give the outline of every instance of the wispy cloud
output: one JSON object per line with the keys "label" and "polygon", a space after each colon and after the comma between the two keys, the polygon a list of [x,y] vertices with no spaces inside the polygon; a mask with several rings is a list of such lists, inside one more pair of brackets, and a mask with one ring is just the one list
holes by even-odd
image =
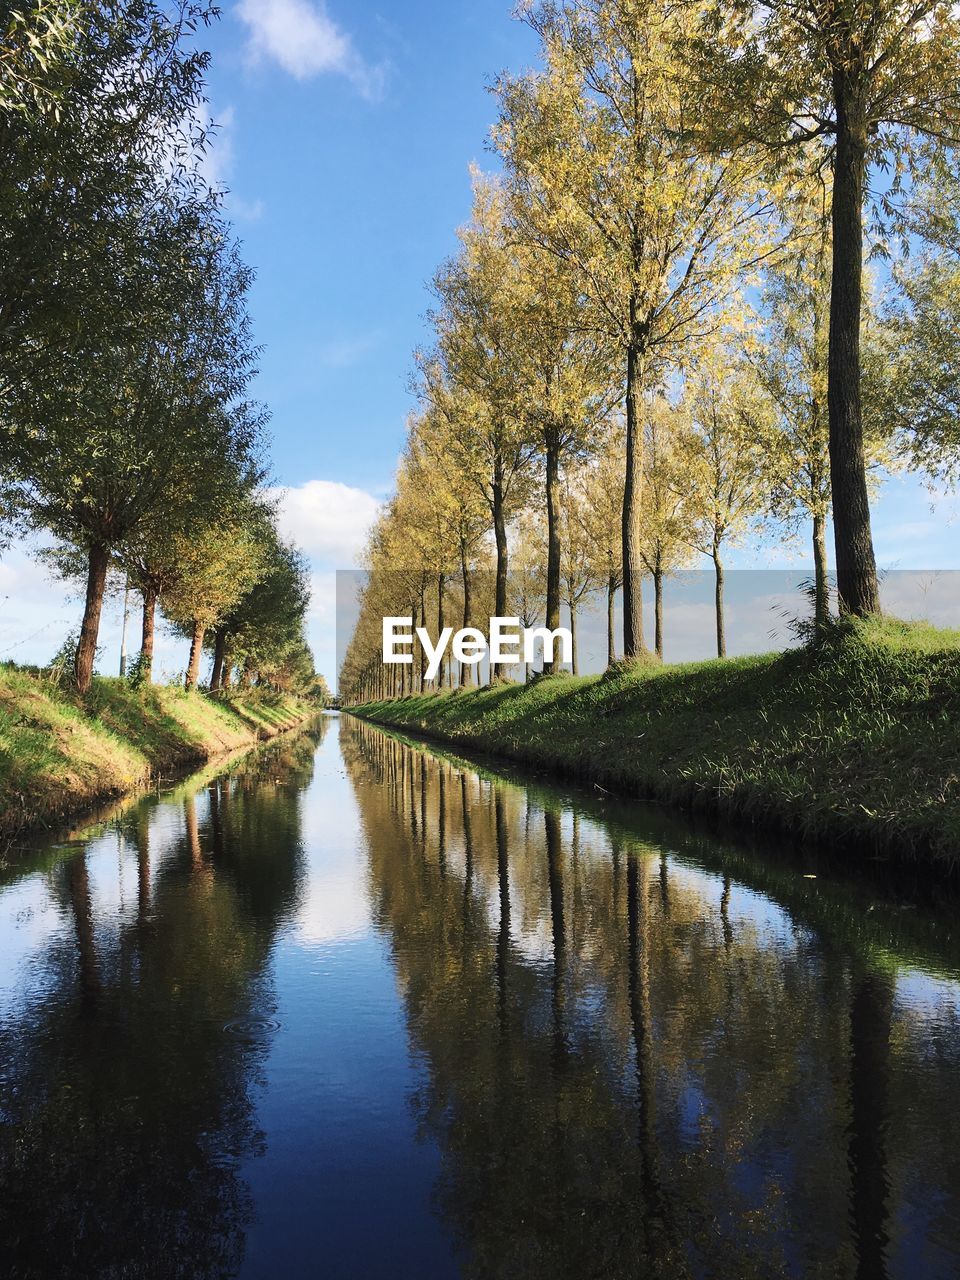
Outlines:
{"label": "wispy cloud", "polygon": [[357,336],[335,339],[321,344],[318,353],[319,363],[328,368],[347,368],[359,363],[376,348],[380,340],[380,331],[375,331]]}
{"label": "wispy cloud", "polygon": [[263,215],[265,207],[261,199],[246,201],[231,189],[231,177],[235,160],[235,112],[233,106],[228,106],[218,113],[208,134],[207,145],[202,157],[202,171],[205,179],[211,188],[222,195],[227,209],[234,218],[244,221],[258,221]]}
{"label": "wispy cloud", "polygon": [[381,96],[384,84],[384,69],[369,63],[358,53],[349,34],[342,30],[329,15],[322,0],[242,0],[235,11],[250,31],[249,51],[253,60],[271,59],[297,79],[308,79],[321,74],[339,74],[349,80],[364,97],[374,101]]}

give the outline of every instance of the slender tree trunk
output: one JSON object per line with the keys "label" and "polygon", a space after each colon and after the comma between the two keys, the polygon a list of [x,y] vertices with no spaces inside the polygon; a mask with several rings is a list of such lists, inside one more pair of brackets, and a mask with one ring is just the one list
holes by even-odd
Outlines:
{"label": "slender tree trunk", "polygon": [[664,646],[663,635],[663,571],[658,558],[653,576],[655,600],[655,651],[658,658],[663,659],[663,650]]}
{"label": "slender tree trunk", "polygon": [[124,678],[127,673],[127,632],[129,613],[130,580],[129,572],[126,577],[124,590],[119,670],[119,677]]}
{"label": "slender tree trunk", "polygon": [[615,598],[617,587],[617,576],[611,572],[608,576],[607,591],[607,644],[608,666],[612,666],[616,659],[615,632]]}
{"label": "slender tree trunk", "polygon": [[572,673],[574,676],[578,675],[578,646],[577,623],[577,606],[571,602],[568,605],[570,618]]}
{"label": "slender tree trunk", "polygon": [[[427,664],[426,651],[421,643],[419,646],[420,657],[419,672],[419,684],[421,693],[425,688]],[[426,606],[425,583],[425,576],[421,576],[420,593],[420,607],[419,611],[421,624],[426,629]]]}
{"label": "slender tree trunk", "polygon": [[824,516],[818,514],[813,517],[813,540],[815,583],[815,625],[820,628],[827,622],[829,614],[829,592],[826,541],[826,521]]}
{"label": "slender tree trunk", "polygon": [[[437,581],[437,638],[438,644],[444,628],[444,573],[439,573]],[[445,668],[445,663],[441,661],[436,680],[437,687],[442,688],[444,684]]]}
{"label": "slender tree trunk", "polygon": [[91,685],[102,606],[109,560],[109,551],[106,544],[98,541],[91,545],[88,555],[88,572],[84,612],[79,641],[75,657],[74,669],[77,686],[80,693],[85,694]]}
{"label": "slender tree trunk", "polygon": [[222,687],[226,653],[226,648],[228,636],[225,628],[220,627],[216,632],[215,641],[214,658],[210,684],[211,693],[217,691]]}
{"label": "slender tree trunk", "polygon": [[[461,538],[460,546],[461,572],[463,595],[462,628],[466,629],[471,626],[472,610],[471,580],[465,540]],[[461,688],[467,687],[473,683],[473,665],[465,662],[460,663],[459,683]]]}
{"label": "slender tree trunk", "polygon": [[[550,426],[545,434],[547,541],[546,590],[545,623],[548,630],[554,630],[560,625],[561,585],[560,495],[559,474],[560,451],[558,446],[556,429]],[[544,656],[543,671],[550,674],[555,668],[551,649],[551,659]]]}
{"label": "slender tree trunk", "polygon": [[726,658],[725,622],[724,611],[724,569],[721,561],[719,546],[715,545],[713,551],[713,558],[715,569],[715,594],[717,657]]}
{"label": "slender tree trunk", "polygon": [[187,690],[195,687],[198,681],[203,642],[205,633],[205,625],[195,620],[193,627],[192,638],[185,683]]}
{"label": "slender tree trunk", "polygon": [[141,645],[140,654],[138,659],[140,679],[149,684],[152,680],[156,610],[159,593],[154,586],[147,586],[143,592],[143,603]]}
{"label": "slender tree trunk", "polygon": [[[506,520],[501,467],[498,461],[492,488],[492,509],[496,550],[495,616],[507,617],[507,594],[508,548],[506,529]],[[495,664],[489,662],[488,680],[491,684],[496,677]]]}
{"label": "slender tree trunk", "polygon": [[627,350],[626,426],[626,464],[622,524],[623,562],[623,608],[624,654],[627,658],[638,657],[646,651],[643,628],[642,575],[641,567],[640,522],[642,495],[643,442],[642,420],[643,360],[639,344],[633,340]]}
{"label": "slender tree trunk", "polygon": [[232,661],[228,658],[225,662],[221,680],[221,687],[224,692],[232,687],[233,665]]}
{"label": "slender tree trunk", "polygon": [[841,612],[864,616],[881,611],[872,537],[862,428],[860,342],[863,260],[863,205],[866,168],[867,133],[862,102],[863,89],[856,82],[859,69],[835,71],[834,84],[837,116],[832,215],[833,250],[828,369],[829,450],[830,454],[838,596]]}

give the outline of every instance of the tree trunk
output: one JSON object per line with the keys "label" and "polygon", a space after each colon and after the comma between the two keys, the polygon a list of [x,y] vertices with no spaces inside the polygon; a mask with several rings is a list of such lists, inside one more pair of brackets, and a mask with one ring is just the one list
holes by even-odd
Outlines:
{"label": "tree trunk", "polygon": [[[444,573],[439,573],[437,581],[437,636],[438,644],[444,628]],[[436,684],[439,689],[444,686],[445,663],[441,660],[436,679]]]}
{"label": "tree trunk", "polygon": [[[419,671],[419,685],[421,693],[425,689],[426,681],[427,660],[425,648],[421,643],[419,649],[420,656]],[[426,613],[425,575],[421,575],[420,588],[420,606],[419,613],[421,625],[426,629]]]}
{"label": "tree trunk", "polygon": [[617,576],[612,573],[608,575],[607,592],[607,641],[608,667],[616,661],[615,630],[615,596],[617,588]]}
{"label": "tree trunk", "polygon": [[[546,590],[545,623],[548,630],[555,630],[560,624],[561,560],[561,546],[559,520],[560,513],[559,470],[559,451],[556,429],[550,426],[545,433],[547,540]],[[543,671],[550,674],[555,668],[551,649],[551,659],[543,658]]]}
{"label": "tree trunk", "polygon": [[626,658],[638,657],[646,651],[643,628],[642,576],[641,568],[640,519],[642,492],[643,447],[641,405],[643,374],[643,358],[639,345],[633,340],[627,350],[626,426],[626,464],[622,522],[623,564],[623,608],[624,654]]}
{"label": "tree trunk", "polygon": [[715,594],[717,658],[726,658],[726,652],[724,606],[724,570],[720,557],[719,546],[714,546],[713,557],[716,577]]}
{"label": "tree trunk", "polygon": [[87,693],[91,685],[102,606],[109,560],[109,550],[104,542],[96,542],[91,545],[88,555],[88,572],[84,612],[79,642],[76,652],[74,667],[77,688],[81,694]]}
{"label": "tree trunk", "polygon": [[[508,548],[506,528],[505,508],[501,470],[498,462],[492,487],[492,509],[496,550],[495,616],[507,617],[507,592]],[[490,661],[488,677],[491,684],[495,677],[495,665]]]}
{"label": "tree trunk", "polygon": [[834,80],[837,118],[832,215],[833,251],[828,368],[829,449],[831,469],[838,598],[841,612],[864,616],[881,611],[872,538],[862,428],[860,346],[863,258],[863,204],[866,167],[867,133],[862,102],[863,89],[856,83],[857,71],[836,70]]}
{"label": "tree trunk", "polygon": [[813,519],[813,540],[815,583],[815,624],[818,628],[825,625],[829,616],[829,592],[825,526],[827,521],[823,515],[815,515]]}
{"label": "tree trunk", "polygon": [[119,670],[119,677],[124,678],[127,673],[127,632],[129,612],[130,577],[127,573],[124,590]]}
{"label": "tree trunk", "polygon": [[[250,687],[253,675],[253,669],[249,662],[245,662],[241,673],[240,682],[240,687],[246,689]],[[382,699],[383,695],[382,683],[380,694]]]}
{"label": "tree trunk", "polygon": [[228,636],[225,628],[219,628],[216,633],[215,642],[214,659],[210,683],[211,692],[217,692],[222,687],[226,653],[226,648]]}
{"label": "tree trunk", "polygon": [[[463,595],[462,627],[466,629],[471,625],[472,611],[471,584],[466,545],[462,538],[460,547],[461,561],[461,572]],[[460,665],[459,683],[461,688],[467,687],[473,683],[473,665],[462,661]]]}
{"label": "tree trunk", "polygon": [[195,688],[198,681],[203,642],[205,633],[205,626],[198,621],[194,621],[190,652],[185,682],[185,688],[190,689]]}
{"label": "tree trunk", "polygon": [[663,659],[663,571],[658,561],[653,575],[655,599],[655,651],[658,658]]}
{"label": "tree trunk", "polygon": [[147,586],[143,592],[143,601],[141,647],[138,661],[140,679],[147,684],[152,681],[156,610],[159,593],[154,586]]}
{"label": "tree trunk", "polygon": [[570,618],[572,673],[574,676],[578,675],[578,654],[577,631],[577,609],[575,604],[571,603],[568,605]]}
{"label": "tree trunk", "polygon": [[231,688],[232,684],[233,668],[233,663],[229,659],[225,661],[221,679],[221,689],[225,691]]}

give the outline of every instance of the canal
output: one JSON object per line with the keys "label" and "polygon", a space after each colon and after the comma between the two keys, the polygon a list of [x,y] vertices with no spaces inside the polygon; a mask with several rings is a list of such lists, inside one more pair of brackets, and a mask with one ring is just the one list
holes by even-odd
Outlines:
{"label": "canal", "polygon": [[920,1278],[960,1276],[960,932],[956,898],[885,891],[880,874],[830,872],[824,859],[733,841],[657,809],[469,763],[347,718],[333,719],[130,804],[94,826],[0,867],[0,1274],[12,1277],[541,1277]]}

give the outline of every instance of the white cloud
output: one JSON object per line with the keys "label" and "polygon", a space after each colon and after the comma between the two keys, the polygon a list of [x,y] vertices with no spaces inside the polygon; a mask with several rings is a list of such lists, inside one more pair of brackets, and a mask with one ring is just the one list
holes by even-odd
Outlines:
{"label": "white cloud", "polygon": [[380,508],[380,500],[366,491],[337,482],[325,480],[310,480],[301,485],[280,490],[280,528],[285,537],[292,539],[314,562],[315,568],[350,569],[356,565],[368,532]]}
{"label": "white cloud", "polygon": [[269,57],[298,80],[326,73],[340,74],[349,79],[363,96],[370,99],[378,98],[383,89],[383,69],[368,64],[357,52],[350,37],[331,19],[322,0],[242,0],[235,11],[250,30],[249,53],[255,62]]}
{"label": "white cloud", "polygon": [[230,185],[235,159],[235,128],[236,118],[233,106],[227,106],[217,117],[207,136],[207,144],[202,157],[201,168],[204,177],[209,186],[223,195],[226,208],[233,217],[245,221],[257,221],[263,216],[265,206],[260,198],[250,201],[244,200],[233,192]]}

